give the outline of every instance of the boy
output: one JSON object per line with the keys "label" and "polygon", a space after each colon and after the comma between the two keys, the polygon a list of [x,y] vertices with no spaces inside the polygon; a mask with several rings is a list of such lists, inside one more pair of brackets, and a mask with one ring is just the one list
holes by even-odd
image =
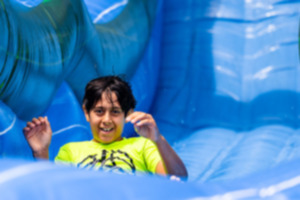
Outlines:
{"label": "boy", "polygon": [[[130,173],[144,172],[165,175],[173,175],[187,179],[187,171],[182,161],[172,148],[160,133],[153,117],[149,114],[141,112],[133,112],[136,102],[128,83],[116,76],[108,76],[95,79],[89,82],[86,87],[83,103],[83,109],[86,119],[90,124],[93,140],[89,141],[77,142],[69,143],[61,147],[58,154],[55,159],[56,162],[67,162],[83,168],[89,168]],[[52,129],[46,116],[32,119],[23,130],[25,137],[29,144],[33,152],[34,158],[49,159],[49,147],[52,135]],[[122,137],[123,127],[126,122],[132,123],[136,131],[141,137],[135,137],[126,139]]]}

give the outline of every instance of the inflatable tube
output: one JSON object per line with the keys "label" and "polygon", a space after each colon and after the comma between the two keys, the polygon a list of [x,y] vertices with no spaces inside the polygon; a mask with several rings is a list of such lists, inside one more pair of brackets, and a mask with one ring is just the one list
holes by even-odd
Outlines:
{"label": "inflatable tube", "polygon": [[[82,79],[88,80],[89,78],[97,76],[97,73],[91,73],[86,66],[91,66],[88,60],[84,59],[87,63],[82,62],[85,66],[75,75],[73,71],[71,77],[74,82],[68,78],[69,84],[62,80],[75,66],[71,66],[67,67],[63,70],[56,71],[59,67],[55,64],[66,65],[67,60],[54,56],[60,52],[56,52],[56,54],[48,53],[56,59],[62,59],[59,62],[51,61],[45,63],[45,65],[34,57],[29,60],[26,58],[18,60],[24,63],[25,72],[21,70],[22,67],[18,65],[12,66],[7,60],[3,66],[4,71],[1,76],[4,81],[9,76],[21,77],[17,81],[26,82],[16,88],[8,83],[1,86],[2,98],[5,103],[1,103],[2,111],[2,133],[0,139],[3,145],[1,147],[1,156],[32,157],[31,153],[25,140],[22,134],[22,130],[26,121],[21,120],[24,116],[20,112],[26,114],[25,119],[29,120],[28,117],[32,116],[36,117],[40,115],[44,115],[48,116],[53,132],[53,137],[50,149],[50,158],[53,159],[57,153],[60,146],[68,142],[91,139],[89,126],[86,122],[81,108],[82,92],[76,94],[80,89],[84,90],[85,83]],[[152,23],[150,17],[155,15],[149,11],[143,18],[138,19],[140,24],[144,20],[154,24],[154,30],[143,57],[144,61],[139,64],[136,71],[131,73],[128,68],[125,78],[131,81],[133,92],[137,98],[137,110],[148,111],[151,105],[154,94],[156,90],[159,56],[160,26],[160,22]],[[29,23],[27,28],[19,31],[26,32],[30,26],[34,26],[38,29],[32,33],[36,35],[43,34],[57,34],[53,32],[42,33],[42,26],[50,30],[54,26],[46,23],[40,24],[30,24],[36,15],[43,15],[44,6],[52,12],[52,8],[59,6],[58,2],[52,1],[48,3],[28,2],[24,4],[32,7],[25,7],[17,2],[13,2],[4,1],[2,4],[3,13],[17,13],[14,19],[2,18],[3,22],[7,22],[12,25],[20,23],[18,16],[25,12],[31,11],[27,15],[22,24]],[[100,27],[111,26],[117,21],[109,22],[112,20],[129,20],[128,29],[135,19],[130,15],[128,10],[138,8],[126,8],[126,4],[119,8],[124,10],[120,19],[111,16],[108,20],[105,14],[102,19],[95,26]],[[80,18],[85,9],[82,5],[74,5],[80,1],[72,1],[67,5],[70,9],[74,7],[80,11],[73,13],[76,17]],[[60,45],[67,48],[68,53],[72,47],[71,42],[74,35],[72,31],[66,33],[67,41]],[[6,101],[7,91],[13,87],[16,96],[20,92],[23,94],[17,98],[10,93],[9,98],[14,99],[13,105]],[[124,132],[125,137],[136,135],[131,125],[126,125]],[[61,16],[55,16],[57,18],[72,27],[72,19],[66,19]],[[1,55],[5,56],[13,62],[14,57],[9,54],[9,48],[6,53]],[[162,4],[159,4],[157,11],[157,16],[160,16]],[[4,30],[16,37],[19,35],[13,34],[12,30],[6,29],[4,25]],[[144,27],[141,31],[144,36],[146,33],[149,27]],[[30,71],[34,69],[30,66],[35,63],[37,64],[36,72]],[[85,25],[90,27],[83,28],[91,31],[86,34],[92,34],[91,25]],[[20,109],[12,111],[11,108],[18,107],[22,103],[21,112]],[[129,5],[137,7],[142,5],[131,2]],[[30,38],[18,38],[22,41],[29,42]],[[17,73],[26,73],[25,80],[21,78],[23,76]],[[81,22],[89,22],[88,18],[84,17]],[[59,77],[60,81],[53,77],[56,72]],[[118,32],[119,27],[115,27],[113,32]],[[31,48],[29,43],[31,53],[38,50]],[[97,10],[101,13],[106,13],[106,10]],[[149,3],[149,9],[155,9],[155,5],[151,7]],[[59,40],[52,39],[59,45]],[[131,33],[140,34],[139,32],[135,32],[131,30]],[[13,40],[8,47],[14,45]],[[8,81],[12,84],[16,84],[10,80]],[[47,54],[47,59],[52,59]],[[9,36],[5,34],[1,35],[5,37]],[[136,53],[131,53],[131,57],[135,54]],[[1,43],[1,47],[6,46]],[[1,48],[2,52],[6,48]],[[119,65],[119,70],[123,66]],[[14,69],[9,72],[9,68]],[[47,110],[42,110],[47,106]],[[130,45],[130,42],[135,43],[128,39]],[[22,148],[27,149],[23,152]],[[83,13],[84,16],[89,13]],[[44,17],[46,21],[50,20]],[[122,73],[117,71],[113,73]],[[50,76],[46,79],[44,76]],[[127,15],[126,19],[122,18]],[[57,11],[63,13],[65,11]],[[28,103],[24,98],[28,99]]]}
{"label": "inflatable tube", "polygon": [[0,159],[0,186],[1,198],[6,199],[43,199],[47,200],[54,199],[77,199],[92,198],[115,199],[126,199],[130,200],[135,199],[159,199],[157,200],[166,199],[198,199],[202,200],[223,199],[238,199],[242,200],[253,199],[297,199],[300,195],[299,191],[300,187],[300,164],[299,160],[287,163],[271,169],[267,171],[260,171],[249,177],[218,183],[197,184],[192,182],[185,182],[171,181],[165,178],[152,176],[141,176],[123,175],[107,173],[96,171],[80,170],[75,168],[57,165],[47,162],[31,162],[20,160]]}

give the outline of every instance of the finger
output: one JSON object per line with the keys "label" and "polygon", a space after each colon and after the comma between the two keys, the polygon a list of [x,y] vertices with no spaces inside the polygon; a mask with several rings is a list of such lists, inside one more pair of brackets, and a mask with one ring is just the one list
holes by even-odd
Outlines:
{"label": "finger", "polygon": [[130,122],[134,124],[139,121],[141,121],[147,119],[152,119],[152,116],[148,114],[144,113],[136,113],[136,114],[130,117],[129,120]]}
{"label": "finger", "polygon": [[51,131],[52,134],[51,126],[49,121],[47,117],[44,117],[45,123],[45,127],[46,129]]}
{"label": "finger", "polygon": [[144,119],[137,121],[138,122],[133,124],[138,127],[145,126],[146,125],[147,126],[151,125],[150,126],[154,125],[154,123],[152,119],[151,119],[145,118],[147,119]]}
{"label": "finger", "polygon": [[45,115],[44,119],[46,124],[49,125],[50,125],[47,115],[46,117]]}
{"label": "finger", "polygon": [[140,115],[145,114],[145,113],[137,111],[136,111],[132,113],[126,117],[126,120],[130,121],[131,120],[135,118]]}
{"label": "finger", "polygon": [[132,119],[135,113],[136,112],[134,112],[130,114],[126,117],[125,121],[128,122]]}
{"label": "finger", "polygon": [[44,117],[39,117],[39,119],[42,125],[45,126],[49,125],[49,123],[47,117],[46,116]]}
{"label": "finger", "polygon": [[27,127],[31,128],[31,129],[35,127],[35,124],[32,122],[27,122]]}
{"label": "finger", "polygon": [[45,121],[44,117],[41,117],[41,116],[37,119],[41,122],[39,123],[45,123]]}
{"label": "finger", "polygon": [[42,121],[41,123],[40,117],[39,119],[35,118],[33,118],[32,121],[35,125],[41,125]]}
{"label": "finger", "polygon": [[28,127],[24,127],[23,130],[23,132],[26,136],[28,133],[28,132],[32,129]]}
{"label": "finger", "polygon": [[28,127],[24,127],[26,128],[23,128],[23,133],[26,139],[28,139],[33,135],[35,134],[31,131],[32,129]]}

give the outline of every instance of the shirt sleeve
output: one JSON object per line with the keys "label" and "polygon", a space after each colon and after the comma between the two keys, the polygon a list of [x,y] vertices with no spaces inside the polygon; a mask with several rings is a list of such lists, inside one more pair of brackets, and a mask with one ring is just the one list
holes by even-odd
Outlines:
{"label": "shirt sleeve", "polygon": [[146,164],[147,168],[150,172],[154,173],[156,172],[156,168],[159,162],[163,160],[162,159],[158,150],[156,146],[151,140],[147,139],[146,139],[144,147],[144,157]]}

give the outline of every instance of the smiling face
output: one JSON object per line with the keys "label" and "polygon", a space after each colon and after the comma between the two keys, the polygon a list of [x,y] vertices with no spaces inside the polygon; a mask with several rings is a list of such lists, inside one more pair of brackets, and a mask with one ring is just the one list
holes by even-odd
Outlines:
{"label": "smiling face", "polygon": [[85,114],[87,120],[90,124],[94,140],[94,141],[106,144],[113,143],[111,142],[122,140],[122,136],[123,129],[125,122],[125,114],[120,105],[117,98],[116,94],[113,92],[110,93],[111,95],[107,92],[103,92],[101,98],[96,104],[88,113],[84,107],[83,107]]}

